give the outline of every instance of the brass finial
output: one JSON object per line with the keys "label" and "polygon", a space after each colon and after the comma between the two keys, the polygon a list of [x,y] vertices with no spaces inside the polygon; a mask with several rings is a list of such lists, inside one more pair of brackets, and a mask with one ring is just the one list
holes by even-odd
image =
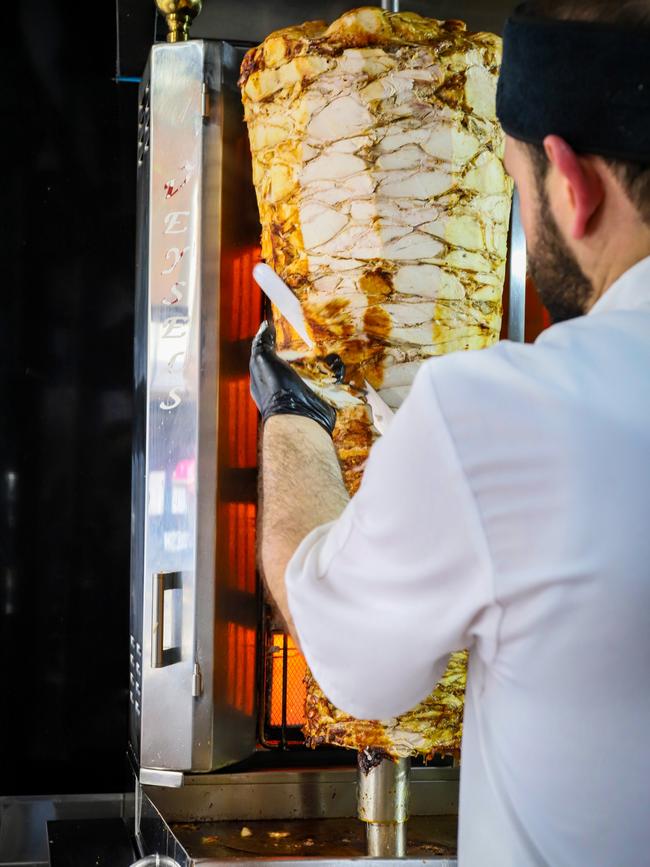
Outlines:
{"label": "brass finial", "polygon": [[201,10],[202,0],[156,0],[157,9],[165,16],[168,28],[167,41],[172,43],[189,40],[189,29],[193,20]]}

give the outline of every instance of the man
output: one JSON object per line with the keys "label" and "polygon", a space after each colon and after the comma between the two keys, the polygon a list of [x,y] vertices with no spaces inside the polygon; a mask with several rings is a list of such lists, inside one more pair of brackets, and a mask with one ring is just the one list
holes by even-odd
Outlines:
{"label": "man", "polygon": [[361,718],[387,718],[407,710],[429,693],[452,650],[470,647],[461,779],[459,862],[463,867],[550,865],[630,865],[650,860],[650,183],[650,8],[646,2],[557,2],[530,3],[507,23],[497,110],[507,135],[506,166],[518,186],[533,278],[555,322],[532,346],[505,342],[479,353],[459,353],[425,363],[388,432],[373,448],[360,490],[348,500],[329,435],[334,415],[275,355],[269,329],[257,336],[251,361],[252,390],[265,419],[262,560],[267,583],[321,686],[335,704]]}

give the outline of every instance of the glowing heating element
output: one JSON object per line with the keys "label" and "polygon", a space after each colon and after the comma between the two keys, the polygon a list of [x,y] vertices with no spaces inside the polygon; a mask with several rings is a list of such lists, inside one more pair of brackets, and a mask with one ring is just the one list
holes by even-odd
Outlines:
{"label": "glowing heating element", "polygon": [[[247,363],[249,344],[259,325],[261,310],[261,295],[251,276],[252,268],[259,259],[259,247],[225,249],[222,257],[221,324],[221,348],[224,374],[220,382],[219,409],[221,419],[220,460],[220,483],[226,493],[225,499],[218,504],[219,576],[229,590],[254,596],[257,589],[256,558],[256,507],[254,479],[251,490],[250,480],[256,469],[258,421],[256,408],[250,396]],[[252,715],[255,707],[257,630],[253,627],[236,622],[236,618],[227,623],[227,650],[226,695],[228,704],[245,715]]]}
{"label": "glowing heating element", "polygon": [[224,271],[229,289],[229,312],[224,338],[232,342],[252,339],[260,325],[261,291],[252,278],[253,267],[260,261],[261,252],[258,246],[224,253]]}
{"label": "glowing heating element", "polygon": [[306,672],[306,663],[291,637],[282,633],[273,633],[273,654],[271,668],[270,725],[275,726],[300,726],[304,723],[305,713],[306,686],[304,680]]}
{"label": "glowing heating element", "polygon": [[[228,373],[221,382],[220,409],[223,418],[220,465],[227,474],[255,470],[257,462],[258,417],[255,405],[250,395],[247,362],[249,343],[258,328],[261,312],[261,293],[252,278],[252,269],[259,258],[259,247],[233,248],[223,254],[222,324],[223,356],[228,360]],[[219,504],[219,533],[226,584],[229,588],[253,594],[256,590],[255,534],[256,506],[253,494],[246,490],[244,476],[234,476],[227,500]]]}
{"label": "glowing heating element", "polygon": [[226,695],[228,704],[243,713],[249,716],[253,713],[254,701],[256,642],[256,630],[235,623],[228,623],[227,656],[228,661],[227,674]]}
{"label": "glowing heating element", "polygon": [[226,554],[226,570],[227,586],[232,589],[253,594],[256,590],[256,561],[255,540],[256,508],[255,504],[246,502],[233,502],[221,504],[221,521],[224,543],[227,549]]}
{"label": "glowing heating element", "polygon": [[[224,438],[221,445],[222,466],[229,472],[253,471],[257,468],[258,450],[258,412],[250,396],[247,360],[251,341],[259,326],[262,312],[262,299],[260,289],[252,278],[253,266],[261,260],[258,246],[225,252],[222,265],[223,285],[228,293],[222,297],[222,335],[229,352],[236,360],[234,368],[221,382],[220,405],[224,420]],[[292,639],[279,630],[257,637],[255,630],[231,621],[228,625],[228,666],[227,687],[229,704],[246,714],[252,712],[255,689],[256,640],[264,641],[266,652],[265,723],[280,734],[268,741],[275,744],[288,743],[287,728],[293,728],[292,742],[302,741],[299,731],[305,720],[306,687],[304,682],[306,663]],[[220,503],[219,518],[223,570],[220,574],[230,590],[250,594],[257,591],[256,551],[257,503],[244,498]],[[251,159],[247,152],[242,158]]]}
{"label": "glowing heating element", "polygon": [[229,705],[245,714],[249,715],[253,713],[254,690],[255,684],[255,630],[236,623],[228,623],[228,676],[226,686],[226,695]]}
{"label": "glowing heating element", "polygon": [[255,468],[257,459],[257,434],[258,420],[256,407],[250,395],[248,375],[228,380],[225,384],[225,405],[227,428],[227,466],[238,469]]}

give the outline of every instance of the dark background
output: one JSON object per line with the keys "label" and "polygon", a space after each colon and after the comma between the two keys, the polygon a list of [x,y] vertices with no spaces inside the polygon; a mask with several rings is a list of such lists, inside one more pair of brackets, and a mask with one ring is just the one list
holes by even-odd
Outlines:
{"label": "dark background", "polygon": [[[127,725],[129,548],[137,84],[120,79],[139,76],[154,37],[163,38],[164,27],[149,0],[87,6],[52,0],[23,0],[12,7],[4,53],[2,92],[4,146],[3,197],[2,388],[0,426],[0,642],[2,687],[0,709],[0,795],[117,791],[123,790]],[[342,0],[280,2],[207,0],[192,35],[259,41],[272,29],[309,18],[332,18],[355,3]],[[500,29],[511,0],[414,0],[403,7],[436,17],[464,17],[473,28]]]}
{"label": "dark background", "polygon": [[[3,96],[5,143],[3,222],[5,237],[3,311],[3,404],[0,446],[0,644],[2,680],[0,723],[0,795],[122,790],[124,779],[128,662],[128,610],[135,196],[137,83],[116,84],[116,18],[87,20],[84,7],[55,0],[22,0],[12,12],[11,50],[4,53]],[[148,10],[148,42],[152,39],[154,15]]]}

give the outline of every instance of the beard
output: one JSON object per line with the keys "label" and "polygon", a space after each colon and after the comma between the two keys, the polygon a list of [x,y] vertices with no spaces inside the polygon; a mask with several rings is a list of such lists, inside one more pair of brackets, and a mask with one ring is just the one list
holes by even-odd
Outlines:
{"label": "beard", "polygon": [[543,181],[538,183],[538,192],[537,229],[536,236],[528,251],[528,269],[539,295],[553,322],[556,323],[583,315],[587,311],[593,292],[593,285],[584,273],[564,239],[552,213]]}

